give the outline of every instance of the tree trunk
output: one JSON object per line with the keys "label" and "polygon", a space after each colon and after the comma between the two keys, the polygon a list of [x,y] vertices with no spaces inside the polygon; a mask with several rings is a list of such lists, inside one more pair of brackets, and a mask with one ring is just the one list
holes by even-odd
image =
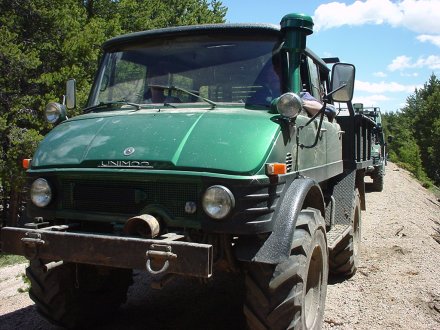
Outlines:
{"label": "tree trunk", "polygon": [[9,210],[8,214],[7,225],[12,226],[17,226],[18,222],[18,216],[19,212],[20,200],[21,200],[19,191],[16,189],[12,188],[11,191],[9,201]]}
{"label": "tree trunk", "polygon": [[1,182],[1,200],[0,227],[6,226],[7,222],[8,202],[7,204],[8,197],[7,199],[8,193],[6,189],[5,180],[2,179]]}

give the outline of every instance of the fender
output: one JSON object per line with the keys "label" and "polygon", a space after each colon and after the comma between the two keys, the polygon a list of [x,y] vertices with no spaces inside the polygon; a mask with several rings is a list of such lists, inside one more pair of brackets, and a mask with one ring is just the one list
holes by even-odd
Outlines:
{"label": "fender", "polygon": [[322,192],[317,182],[309,178],[297,178],[291,183],[286,192],[279,210],[276,217],[274,228],[266,240],[263,241],[255,236],[249,237],[241,237],[235,249],[237,260],[257,262],[272,264],[277,264],[288,259],[290,255],[293,236],[299,212],[305,207],[311,206],[319,209],[324,217],[324,201]]}

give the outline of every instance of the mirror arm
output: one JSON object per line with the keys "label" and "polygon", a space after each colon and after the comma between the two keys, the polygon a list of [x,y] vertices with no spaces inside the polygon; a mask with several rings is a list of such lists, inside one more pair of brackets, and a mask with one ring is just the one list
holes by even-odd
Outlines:
{"label": "mirror arm", "polygon": [[309,125],[315,119],[321,114],[324,114],[325,109],[326,109],[327,102],[324,98],[324,102],[322,108],[315,114],[309,119],[307,123],[299,127],[301,128],[301,129]]}
{"label": "mirror arm", "polygon": [[334,90],[325,95],[323,99],[325,103],[329,101],[329,97],[338,91],[346,87],[348,85],[345,83],[343,84]]}
{"label": "mirror arm", "polygon": [[[299,127],[298,128],[296,137],[297,145],[301,148],[313,148],[317,145],[321,131],[322,123],[324,118],[326,106],[326,102],[324,102],[323,107],[312,117],[310,119],[306,124]],[[314,143],[311,145],[307,146],[301,143],[299,143],[299,134],[301,130],[307,126],[315,119],[320,115],[320,119],[317,130]]]}

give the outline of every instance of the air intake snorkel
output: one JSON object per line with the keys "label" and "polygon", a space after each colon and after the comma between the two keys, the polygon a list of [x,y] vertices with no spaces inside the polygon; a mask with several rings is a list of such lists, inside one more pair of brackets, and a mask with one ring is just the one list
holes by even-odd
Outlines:
{"label": "air intake snorkel", "polygon": [[283,17],[280,24],[284,42],[283,49],[288,55],[288,61],[287,72],[284,72],[287,81],[285,81],[287,88],[287,92],[292,92],[299,94],[302,90],[300,75],[300,67],[301,55],[304,51],[306,47],[306,37],[313,33],[313,21],[311,17],[303,14],[289,14]]}

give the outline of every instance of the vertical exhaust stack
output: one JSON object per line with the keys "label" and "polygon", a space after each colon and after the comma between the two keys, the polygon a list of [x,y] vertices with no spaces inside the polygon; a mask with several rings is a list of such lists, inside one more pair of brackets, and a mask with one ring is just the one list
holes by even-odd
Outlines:
{"label": "vertical exhaust stack", "polygon": [[288,52],[289,56],[287,79],[288,79],[287,84],[288,91],[299,93],[302,89],[300,77],[300,65],[301,53],[306,49],[306,40],[307,36],[313,33],[313,21],[310,16],[302,14],[288,14],[282,18],[280,23],[282,32],[284,35],[284,50]]}

